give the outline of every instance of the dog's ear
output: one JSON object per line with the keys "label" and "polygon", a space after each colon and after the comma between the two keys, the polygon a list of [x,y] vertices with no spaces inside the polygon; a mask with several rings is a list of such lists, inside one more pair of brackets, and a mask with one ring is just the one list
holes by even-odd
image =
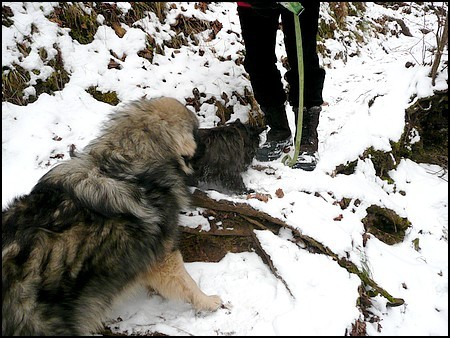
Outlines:
{"label": "dog's ear", "polygon": [[264,126],[254,125],[250,125],[248,131],[253,137],[258,136],[260,136],[262,132],[266,130],[266,127]]}
{"label": "dog's ear", "polygon": [[263,126],[256,124],[245,124],[248,132],[249,132],[254,135],[258,135],[262,133],[262,132],[266,130],[267,126]]}

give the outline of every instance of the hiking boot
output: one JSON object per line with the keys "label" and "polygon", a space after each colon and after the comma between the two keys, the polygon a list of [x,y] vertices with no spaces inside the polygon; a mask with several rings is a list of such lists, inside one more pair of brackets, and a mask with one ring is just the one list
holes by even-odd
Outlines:
{"label": "hiking boot", "polygon": [[298,156],[296,163],[291,167],[294,169],[301,169],[307,171],[312,171],[315,169],[318,162],[318,152],[301,152]]}
{"label": "hiking boot", "polygon": [[289,151],[289,146],[293,145],[292,144],[291,137],[283,140],[277,140],[267,141],[257,150],[256,155],[256,159],[262,162],[273,161],[281,157],[285,153]]}
{"label": "hiking boot", "polygon": [[265,117],[266,123],[270,128],[267,134],[266,142],[256,151],[256,159],[263,162],[272,161],[280,158],[282,154],[289,151],[288,147],[292,144],[291,132],[287,118],[284,103],[283,105],[271,107],[261,107]]}
{"label": "hiking boot", "polygon": [[[320,113],[322,109],[321,106],[314,106],[310,108],[304,108],[303,113],[303,119],[301,141],[301,146],[299,150],[309,152],[316,152],[318,149],[318,132],[317,130],[319,122]],[[296,122],[298,118],[298,108],[294,108],[293,110],[295,114]]]}
{"label": "hiking boot", "polygon": [[[321,106],[314,106],[308,109],[305,108],[303,112],[303,119],[301,140],[300,151],[297,162],[291,167],[297,169],[302,169],[306,171],[310,171],[314,170],[317,164],[318,160],[318,134],[317,127],[318,129],[319,119],[320,113],[322,109]],[[294,112],[296,116],[296,121],[298,116],[298,108],[293,108]]]}
{"label": "hiking boot", "polygon": [[283,105],[270,107],[261,106],[261,110],[263,111],[266,124],[270,127],[270,129],[267,134],[267,141],[276,141],[283,140],[287,139],[291,137],[291,132],[288,121],[284,104]]}

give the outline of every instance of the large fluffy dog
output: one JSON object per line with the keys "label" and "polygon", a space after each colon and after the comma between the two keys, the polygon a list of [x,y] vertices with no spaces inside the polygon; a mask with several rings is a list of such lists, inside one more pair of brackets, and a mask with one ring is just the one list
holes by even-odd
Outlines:
{"label": "large fluffy dog", "polygon": [[198,128],[197,116],[171,97],[158,99],[137,101],[113,115],[98,137],[73,158],[56,166],[43,176],[29,194],[16,198],[2,213],[2,335],[85,335],[98,331],[115,297],[129,287],[141,283],[165,297],[188,301],[198,310],[217,310],[222,300],[217,296],[207,296],[201,291],[185,269],[182,257],[176,246],[177,240],[178,217],[180,210],[188,204],[190,194],[184,180],[191,171],[185,160],[193,156],[196,150],[194,134]]}
{"label": "large fluffy dog", "polygon": [[196,140],[198,145],[196,153],[192,160],[192,165],[194,169],[193,179],[190,183],[204,189],[213,189],[225,193],[243,193],[247,191],[242,178],[242,173],[247,170],[253,159],[259,146],[260,135],[265,128],[243,123],[238,118],[236,121],[223,125],[211,128],[203,128],[198,130]]}

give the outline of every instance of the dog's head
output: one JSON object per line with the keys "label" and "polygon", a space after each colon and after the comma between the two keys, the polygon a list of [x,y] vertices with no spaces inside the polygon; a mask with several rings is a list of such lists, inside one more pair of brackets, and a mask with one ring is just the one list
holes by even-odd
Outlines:
{"label": "dog's head", "polygon": [[189,175],[193,173],[193,169],[191,165],[191,161],[195,154],[197,149],[196,135],[198,134],[199,124],[198,119],[194,112],[193,112],[176,99],[166,97],[162,97],[154,101],[154,109],[158,113],[163,125],[166,125],[166,130],[162,133],[167,133],[170,137],[172,141],[169,147],[179,156],[179,160],[185,173]]}
{"label": "dog's head", "polygon": [[[102,130],[102,134],[84,149],[97,158],[102,158],[111,163],[110,167],[115,169],[119,165],[135,173],[146,169],[149,163],[159,163],[162,159],[176,158],[185,174],[192,174],[192,168],[186,164],[185,160],[194,156],[197,146],[194,136],[199,126],[197,116],[180,102],[173,98],[161,97],[149,100],[145,99],[137,100],[128,104],[121,109],[112,114]],[[105,167],[109,167],[106,162]]]}
{"label": "dog's head", "polygon": [[243,123],[238,119],[233,122],[211,128],[201,128],[196,135],[197,146],[197,150],[192,162],[195,173],[193,179],[190,185],[197,185],[196,181],[205,187],[220,191],[222,190],[231,191],[242,191],[245,189],[241,175],[248,167],[251,163],[255,155],[259,145],[261,132],[266,128],[251,125],[247,123]]}
{"label": "dog's head", "polygon": [[247,123],[242,123],[239,118],[230,124],[239,130],[240,135],[244,143],[245,154],[244,155],[245,159],[244,160],[246,164],[250,164],[255,155],[260,143],[260,137],[261,133],[265,130],[265,127],[254,125]]}

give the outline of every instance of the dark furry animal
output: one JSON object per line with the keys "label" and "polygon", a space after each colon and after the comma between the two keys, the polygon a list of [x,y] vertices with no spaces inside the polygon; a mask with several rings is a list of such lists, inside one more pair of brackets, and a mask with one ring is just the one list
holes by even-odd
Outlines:
{"label": "dark furry animal", "polygon": [[260,138],[260,134],[265,128],[242,123],[238,118],[236,121],[224,125],[211,128],[203,128],[199,129],[196,137],[197,145],[197,150],[192,160],[192,164],[194,171],[194,179],[190,183],[204,189],[213,189],[225,193],[243,193],[247,191],[242,178],[242,173],[246,171],[251,163],[259,146]]}
{"label": "dark furry animal", "polygon": [[175,99],[164,98],[137,101],[113,115],[98,137],[73,158],[54,167],[40,179],[29,194],[17,198],[2,211],[2,335],[89,335],[100,329],[114,298],[127,289],[141,283],[150,290],[155,290],[165,297],[179,299],[192,303],[197,310],[215,310],[222,304],[219,296],[207,296],[201,291],[185,269],[182,257],[177,248],[178,216],[181,209],[189,204],[189,190],[186,184],[186,175],[193,171],[184,160],[192,157],[196,150],[194,134],[198,128],[197,116]]}

